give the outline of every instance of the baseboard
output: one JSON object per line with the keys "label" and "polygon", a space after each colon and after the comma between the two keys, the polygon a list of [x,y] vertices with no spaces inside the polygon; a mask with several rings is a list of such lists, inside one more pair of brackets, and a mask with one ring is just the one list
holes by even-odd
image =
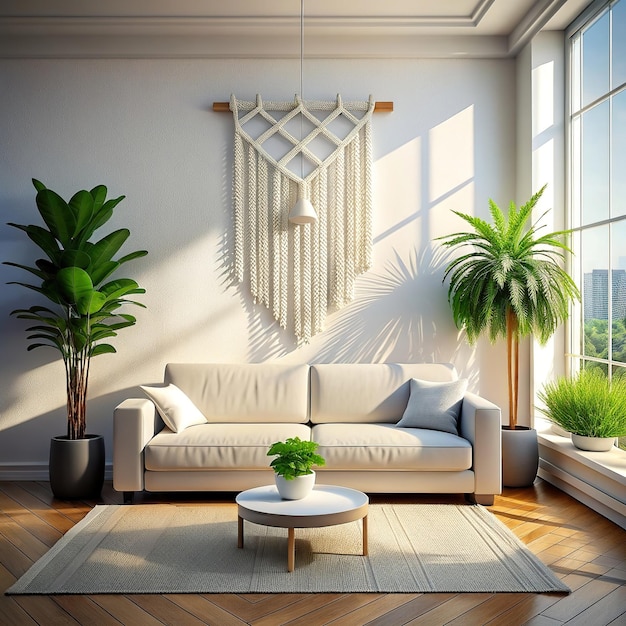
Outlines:
{"label": "baseboard", "polygon": [[[11,481],[15,482],[26,481],[49,481],[49,472],[47,463],[33,463],[29,464],[21,463],[0,463],[0,481],[8,482]],[[113,472],[111,462],[105,466],[105,480],[112,480]]]}
{"label": "baseboard", "polygon": [[626,487],[624,481],[626,477],[626,453],[622,450],[615,449],[610,452],[583,452],[574,447],[569,437],[563,437],[549,430],[538,434],[540,461],[538,475],[542,478],[609,519],[626,530]]}
{"label": "baseboard", "polygon": [[624,513],[624,505],[613,498],[609,498],[603,493],[579,481],[570,475],[547,463],[540,459],[540,466],[538,472],[538,476],[561,490],[626,530],[626,516]]}

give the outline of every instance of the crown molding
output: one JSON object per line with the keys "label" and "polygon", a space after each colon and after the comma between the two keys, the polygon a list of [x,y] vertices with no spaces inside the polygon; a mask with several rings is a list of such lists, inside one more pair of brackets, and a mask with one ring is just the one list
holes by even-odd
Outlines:
{"label": "crown molding", "polygon": [[[292,58],[299,55],[299,31],[300,19],[299,15],[217,16],[194,16],[190,14],[167,16],[155,15],[10,15],[0,16],[0,58]],[[387,15],[375,16],[305,16],[305,57],[312,58],[501,58],[514,56],[569,0],[540,0],[534,4],[510,36],[485,34],[481,25],[496,0],[476,0],[469,14],[406,16]]]}
{"label": "crown molding", "polygon": [[[15,35],[69,35],[92,34],[96,35],[149,34],[176,34],[200,32],[204,34],[252,32],[270,34],[289,29],[299,33],[300,17],[298,11],[291,15],[278,14],[250,15],[225,15],[193,14],[186,10],[182,2],[178,16],[144,12],[140,15],[113,14],[114,7],[108,14],[106,4],[99,13],[75,15],[69,14],[21,14],[17,13],[0,15],[0,34]],[[400,29],[472,29],[478,27],[496,0],[477,0],[469,14],[434,14],[412,15],[379,14],[361,15],[305,15],[306,32],[332,32],[336,30],[343,32],[366,31],[371,34]]]}
{"label": "crown molding", "polygon": [[[202,58],[213,59],[236,58],[300,58],[300,37],[285,34],[268,37],[264,35],[233,35],[219,34],[208,36],[196,33],[183,35],[121,34],[114,36],[96,36],[84,33],[79,35],[0,35],[0,58],[51,58],[74,59],[119,58]],[[380,35],[376,37],[356,35],[337,37],[331,35],[308,36],[305,41],[305,58],[335,59],[453,58],[503,58],[508,56],[508,42],[505,36],[402,35]]]}
{"label": "crown molding", "polygon": [[[510,35],[508,43],[508,51],[510,56],[516,56],[550,21],[553,18],[568,4],[573,4],[567,0],[541,0],[534,4]],[[588,4],[585,2],[580,2],[576,5],[583,5]]]}
{"label": "crown molding", "polygon": [[[0,58],[292,58],[300,55],[299,18],[233,17],[113,17],[11,17],[0,19]],[[379,18],[359,17],[306,18],[305,26],[305,57],[310,58],[499,58],[507,55],[506,37],[471,34],[493,0],[478,3],[476,12],[468,17]]]}

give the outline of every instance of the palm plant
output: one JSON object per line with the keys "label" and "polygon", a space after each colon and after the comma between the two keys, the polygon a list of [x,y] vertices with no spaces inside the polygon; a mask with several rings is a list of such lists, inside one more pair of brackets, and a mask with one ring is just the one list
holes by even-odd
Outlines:
{"label": "palm plant", "polygon": [[469,342],[473,343],[485,332],[492,343],[505,336],[507,344],[507,370],[510,430],[517,428],[519,376],[519,340],[533,333],[542,344],[546,343],[559,324],[568,318],[570,301],[580,298],[576,284],[560,264],[564,260],[565,252],[571,252],[563,239],[570,231],[556,231],[539,237],[537,221],[528,226],[534,208],[545,190],[545,185],[525,204],[519,208],[511,201],[507,215],[490,199],[489,204],[493,225],[477,217],[452,211],[474,228],[473,232],[458,232],[440,238],[445,246],[457,250],[470,246],[472,250],[459,256],[448,264],[443,279],[450,277],[448,298],[457,328],[465,328]]}
{"label": "palm plant", "polygon": [[131,315],[118,311],[125,304],[144,306],[125,297],[146,292],[133,279],[119,278],[105,282],[122,264],[147,254],[144,250],[133,252],[118,259],[113,259],[130,234],[128,229],[115,230],[98,241],[90,242],[92,235],[111,218],[114,209],[124,197],[106,200],[107,188],[101,185],[89,191],[78,191],[68,202],[33,178],[38,210],[46,226],[9,224],[25,233],[43,252],[46,258],[37,259],[35,268],[11,262],[4,263],[22,269],[39,279],[37,284],[13,282],[41,294],[52,304],[48,306],[35,305],[27,309],[14,310],[11,314],[35,323],[28,328],[29,351],[41,347],[53,347],[60,352],[65,366],[67,395],[68,439],[81,439],[85,436],[86,420],[86,404],[90,361],[92,357],[117,351],[113,346],[102,341],[116,336],[120,329],[134,325],[137,320]]}

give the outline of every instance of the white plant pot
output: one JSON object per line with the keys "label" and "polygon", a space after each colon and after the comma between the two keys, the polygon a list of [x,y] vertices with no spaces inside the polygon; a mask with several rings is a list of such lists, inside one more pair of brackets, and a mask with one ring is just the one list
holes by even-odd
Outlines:
{"label": "white plant pot", "polygon": [[607,452],[611,450],[615,443],[615,438],[611,437],[610,438],[590,437],[572,434],[572,441],[575,447],[582,450],[600,452]]}
{"label": "white plant pot", "polygon": [[311,493],[315,484],[315,472],[309,474],[297,477],[291,480],[287,480],[283,477],[275,473],[275,478],[276,486],[281,497],[287,500],[297,500],[302,499]]}

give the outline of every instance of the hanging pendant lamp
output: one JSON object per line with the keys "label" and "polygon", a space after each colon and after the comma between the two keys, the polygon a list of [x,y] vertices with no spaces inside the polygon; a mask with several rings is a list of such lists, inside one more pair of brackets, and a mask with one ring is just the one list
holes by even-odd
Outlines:
{"label": "hanging pendant lamp", "polygon": [[289,222],[300,225],[305,224],[315,224],[317,221],[317,214],[312,204],[308,198],[300,196],[290,212],[289,217]]}
{"label": "hanging pendant lamp", "polygon": [[[301,182],[297,202],[292,208],[289,214],[289,222],[299,225],[315,224],[318,218],[315,210],[308,197],[305,184]],[[301,0],[300,15],[300,96],[303,100],[303,74],[304,32],[304,0]],[[301,163],[301,167],[300,178],[304,179],[304,156],[301,151],[300,157]],[[300,138],[302,141],[302,114],[300,114]]]}

